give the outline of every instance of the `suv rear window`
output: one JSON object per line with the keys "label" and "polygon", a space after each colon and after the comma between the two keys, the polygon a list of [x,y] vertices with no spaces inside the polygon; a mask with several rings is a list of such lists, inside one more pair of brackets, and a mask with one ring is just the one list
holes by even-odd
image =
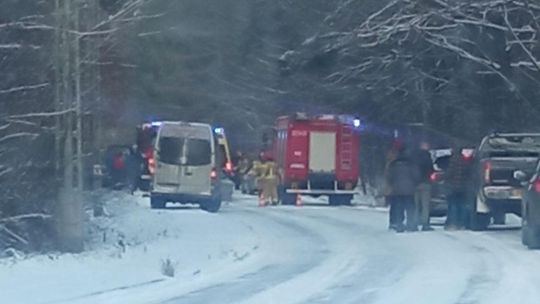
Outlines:
{"label": "suv rear window", "polygon": [[517,148],[521,149],[528,148],[533,148],[537,149],[540,148],[540,136],[503,136],[499,137],[494,137],[488,139],[487,143],[490,148],[497,149],[513,149]]}
{"label": "suv rear window", "polygon": [[189,139],[187,146],[187,161],[186,165],[193,166],[202,166],[211,164],[211,145],[210,141],[202,139]]}
{"label": "suv rear window", "polygon": [[159,151],[158,149],[159,156],[159,160],[164,163],[176,165],[181,165],[181,158],[182,158],[185,141],[186,140],[182,138],[172,137],[164,137],[159,139]]}

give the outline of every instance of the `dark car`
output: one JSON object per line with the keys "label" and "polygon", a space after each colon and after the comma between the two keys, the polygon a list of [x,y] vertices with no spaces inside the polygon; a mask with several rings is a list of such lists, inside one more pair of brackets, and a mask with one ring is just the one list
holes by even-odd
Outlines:
{"label": "dark car", "polygon": [[515,179],[514,172],[521,171],[530,175],[534,171],[540,155],[540,133],[508,133],[504,134],[496,133],[484,138],[475,157],[475,167],[473,175],[473,186],[470,194],[472,206],[469,210],[470,227],[474,230],[485,230],[492,222],[496,224],[504,224],[506,214],[511,213],[521,216],[522,209],[521,204],[523,196],[523,189],[519,181]]}
{"label": "dark car", "polygon": [[522,243],[531,249],[540,249],[540,163],[538,163],[535,172],[531,174],[521,170],[516,171],[514,174],[514,178],[521,181],[525,188],[522,203]]}
{"label": "dark car", "polygon": [[445,173],[448,167],[449,160],[452,155],[452,149],[438,149],[430,151],[431,153],[434,165],[434,170],[430,177],[431,189],[431,204],[430,215],[433,217],[443,217],[447,215],[448,208],[447,199],[447,193],[445,183]]}

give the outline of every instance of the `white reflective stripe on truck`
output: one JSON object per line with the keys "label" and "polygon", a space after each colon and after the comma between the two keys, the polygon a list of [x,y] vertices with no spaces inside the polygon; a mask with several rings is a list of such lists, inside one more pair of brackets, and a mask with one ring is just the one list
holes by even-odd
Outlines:
{"label": "white reflective stripe on truck", "polygon": [[347,194],[351,195],[358,194],[359,192],[355,190],[329,190],[319,189],[321,190],[313,189],[288,189],[287,188],[286,193],[291,194],[302,194],[311,195],[309,194],[318,195],[326,195],[343,194]]}

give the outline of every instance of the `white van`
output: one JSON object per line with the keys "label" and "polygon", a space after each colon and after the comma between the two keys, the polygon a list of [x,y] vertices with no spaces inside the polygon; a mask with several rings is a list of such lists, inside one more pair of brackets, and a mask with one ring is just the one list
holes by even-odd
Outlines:
{"label": "white van", "polygon": [[209,212],[217,212],[221,206],[220,181],[221,171],[219,167],[221,163],[215,136],[212,128],[209,124],[178,122],[162,122],[155,143],[155,169],[151,194],[151,208],[165,208],[167,202],[200,204],[200,208]]}

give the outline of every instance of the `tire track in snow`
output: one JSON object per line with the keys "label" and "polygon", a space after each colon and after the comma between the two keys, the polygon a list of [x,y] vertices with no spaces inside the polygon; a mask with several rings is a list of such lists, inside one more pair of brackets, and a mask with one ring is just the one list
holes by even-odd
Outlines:
{"label": "tire track in snow", "polygon": [[500,282],[500,273],[498,266],[501,262],[493,252],[484,247],[474,243],[466,242],[455,233],[445,232],[442,235],[455,242],[461,243],[472,249],[475,254],[474,256],[475,262],[474,269],[470,274],[466,282],[466,289],[460,294],[456,304],[475,304],[482,303],[481,299],[485,297],[492,290],[497,289]]}
{"label": "tire track in snow", "polygon": [[[375,231],[374,227],[360,221],[357,214],[344,216],[341,213],[339,218],[333,217],[323,217],[319,215],[311,215],[310,217],[328,221],[334,225],[338,226],[351,235],[356,237],[350,240],[359,243],[365,251],[363,258],[368,261],[348,276],[343,278],[305,302],[317,304],[322,303],[334,303],[338,302],[343,304],[370,303],[377,299],[379,293],[382,289],[390,287],[401,279],[403,273],[409,271],[412,266],[410,264],[400,263],[393,259],[393,255],[397,250],[396,246],[391,242],[385,242],[385,239],[393,237],[394,235],[385,230]],[[366,249],[377,247],[382,247],[375,252]]]}
{"label": "tire track in snow", "polygon": [[484,280],[481,284],[480,292],[476,292],[471,301],[466,301],[461,303],[509,303],[518,300],[520,304],[535,304],[539,302],[540,296],[540,291],[538,287],[540,283],[540,274],[533,269],[540,269],[540,253],[528,250],[519,243],[519,233],[514,233],[515,239],[510,238],[506,241],[501,233],[485,232],[479,233],[467,232],[457,237],[460,241],[484,253],[478,257],[485,261],[489,260],[491,270],[484,276]]}
{"label": "tire track in snow", "polygon": [[[317,233],[295,222],[270,213],[265,209],[264,213],[258,212],[251,208],[240,208],[241,212],[246,215],[250,223],[244,223],[263,238],[265,234],[282,233],[280,238],[284,241],[283,246],[292,237],[295,241],[294,246],[284,247],[279,248],[280,244],[275,244],[277,248],[271,248],[271,244],[261,244],[258,249],[272,251],[266,265],[255,271],[242,275],[227,282],[217,284],[177,297],[172,298],[164,302],[168,304],[179,303],[213,303],[223,301],[223,299],[230,303],[236,303],[251,296],[265,291],[271,286],[278,285],[282,282],[292,279],[299,273],[305,273],[317,266],[320,260],[323,260],[330,253],[325,246],[325,240]],[[317,244],[317,248],[312,248],[313,244]],[[298,256],[304,257],[298,260]],[[257,228],[263,230],[258,232]]]}
{"label": "tire track in snow", "polygon": [[[356,272],[362,266],[364,262],[360,253],[360,247],[351,242],[350,234],[343,230],[343,227],[336,227],[336,223],[331,221],[325,217],[316,218],[311,216],[311,212],[320,212],[322,209],[315,209],[305,208],[301,209],[283,208],[273,208],[270,212],[289,221],[293,221],[300,224],[311,231],[315,231],[324,238],[325,242],[329,244],[328,249],[329,253],[324,258],[319,260],[317,265],[304,272],[297,272],[295,276],[282,281],[281,283],[273,286],[259,293],[254,294],[240,303],[300,303],[309,299],[330,287]],[[313,244],[316,248],[320,244]]]}

